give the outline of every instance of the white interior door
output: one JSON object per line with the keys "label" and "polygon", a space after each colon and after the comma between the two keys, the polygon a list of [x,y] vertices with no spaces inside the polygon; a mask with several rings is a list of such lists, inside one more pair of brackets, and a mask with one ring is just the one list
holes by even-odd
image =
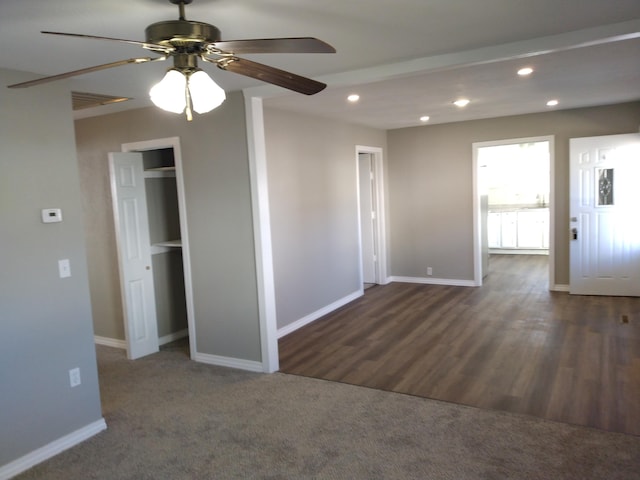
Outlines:
{"label": "white interior door", "polygon": [[571,139],[570,144],[570,239],[570,293],[586,295],[640,296],[640,224],[638,220],[640,165],[640,133]]}
{"label": "white interior door", "polygon": [[128,358],[134,359],[159,351],[153,278],[145,187],[143,172],[142,153],[109,153],[111,183],[119,262]]}
{"label": "white interior door", "polygon": [[359,180],[361,235],[362,257],[363,283],[377,283],[376,272],[375,220],[376,221],[375,215],[374,201],[375,189],[373,183],[375,178],[373,173],[372,154],[368,153],[361,153],[359,156]]}

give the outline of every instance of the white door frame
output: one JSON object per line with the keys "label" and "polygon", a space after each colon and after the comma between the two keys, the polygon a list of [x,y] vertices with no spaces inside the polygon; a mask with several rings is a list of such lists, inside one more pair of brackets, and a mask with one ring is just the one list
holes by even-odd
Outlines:
{"label": "white door frame", "polygon": [[374,176],[375,198],[373,209],[376,215],[376,220],[374,232],[374,240],[376,247],[377,260],[375,267],[375,277],[378,284],[386,284],[390,281],[387,276],[386,233],[385,217],[384,176],[383,149],[379,147],[375,147],[356,145],[355,150],[357,201],[358,223],[359,261],[359,272],[360,284],[363,285],[362,244],[360,206],[359,169],[359,154],[364,153],[371,154],[372,166],[372,172]]}
{"label": "white door frame", "polygon": [[187,222],[186,201],[184,182],[183,167],[179,137],[170,137],[137,142],[122,143],[121,148],[123,152],[138,152],[168,148],[172,148],[174,157],[176,178],[178,206],[182,245],[182,251],[187,319],[191,359],[195,359],[197,353],[196,348],[196,336],[191,269],[190,253]]}
{"label": "white door frame", "polygon": [[372,170],[372,154],[364,153],[359,153],[357,174],[358,180],[357,196],[358,200],[359,241],[361,254],[361,284],[377,284],[379,281],[377,277],[377,245],[374,237],[375,227],[377,220],[377,213],[374,202],[376,194],[375,190],[375,177]]}
{"label": "white door frame", "polygon": [[473,156],[472,165],[473,177],[473,239],[474,273],[473,286],[482,286],[482,263],[481,208],[479,181],[480,174],[479,169],[478,153],[480,148],[524,143],[549,142],[550,158],[550,182],[549,203],[549,290],[556,290],[555,278],[555,166],[555,136],[546,136],[519,138],[472,143]]}

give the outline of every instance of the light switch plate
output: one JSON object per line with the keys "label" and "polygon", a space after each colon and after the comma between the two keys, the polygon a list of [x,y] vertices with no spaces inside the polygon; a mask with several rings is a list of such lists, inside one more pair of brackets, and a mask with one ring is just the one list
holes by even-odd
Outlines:
{"label": "light switch plate", "polygon": [[58,261],[59,273],[59,277],[62,278],[66,278],[71,276],[70,267],[70,263],[69,259],[62,259]]}

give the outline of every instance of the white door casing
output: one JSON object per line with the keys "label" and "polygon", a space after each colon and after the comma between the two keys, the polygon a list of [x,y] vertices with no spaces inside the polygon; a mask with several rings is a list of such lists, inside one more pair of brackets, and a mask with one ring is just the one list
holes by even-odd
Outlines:
{"label": "white door casing", "polygon": [[375,230],[376,213],[374,207],[375,204],[374,199],[375,192],[373,167],[372,162],[372,154],[368,153],[359,153],[359,183],[360,215],[362,255],[362,265],[363,283],[377,283],[376,274],[376,265]]}
{"label": "white door casing", "polygon": [[180,141],[180,137],[168,137],[149,140],[126,143],[122,144],[122,152],[143,152],[170,148],[173,152],[174,161],[180,226],[181,248],[183,262],[184,282],[188,329],[188,333],[191,359],[195,360],[197,356],[196,343],[196,336],[193,292],[191,272],[191,257],[190,253],[186,204],[185,185]]}
{"label": "white door casing", "polygon": [[[482,286],[483,275],[486,271],[483,264],[483,224],[488,225],[489,221],[483,217],[488,213],[483,211],[482,206],[483,187],[482,183],[487,175],[482,172],[483,164],[480,158],[482,149],[489,147],[495,147],[507,145],[547,142],[549,155],[549,197],[545,202],[549,209],[549,219],[544,238],[552,240],[555,236],[555,197],[554,193],[555,185],[555,140],[553,136],[542,136],[538,137],[528,137],[482,142],[476,142],[472,143],[473,199],[473,217],[474,275],[473,286]],[[511,218],[507,215],[501,214],[500,219],[500,246],[517,247],[517,229],[516,218]],[[549,268],[548,272],[549,290],[566,290],[566,286],[559,286],[555,284],[555,243],[547,240]],[[487,241],[495,244],[498,238],[492,238]],[[491,221],[494,226],[496,220],[495,216]]]}
{"label": "white door casing", "polygon": [[[371,204],[369,212],[373,213],[371,221],[367,225],[366,229],[372,228],[372,250],[376,262],[372,262],[374,283],[381,284],[386,284],[390,281],[387,276],[386,243],[385,202],[385,188],[383,150],[379,147],[356,145],[355,152],[357,180],[358,224],[360,255],[360,268],[363,274],[363,249],[367,248],[363,245],[362,218],[362,204],[360,182],[362,178],[360,160],[361,156],[369,156],[370,170],[373,177],[369,183]],[[361,279],[365,278],[364,273]]]}
{"label": "white door casing", "polygon": [[570,139],[570,293],[585,295],[640,296],[640,224],[637,210],[640,203],[637,184],[640,177],[640,133]]}
{"label": "white door casing", "polygon": [[159,351],[156,313],[145,188],[143,172],[142,153],[109,153],[109,163],[119,266],[127,348],[128,359],[135,359]]}

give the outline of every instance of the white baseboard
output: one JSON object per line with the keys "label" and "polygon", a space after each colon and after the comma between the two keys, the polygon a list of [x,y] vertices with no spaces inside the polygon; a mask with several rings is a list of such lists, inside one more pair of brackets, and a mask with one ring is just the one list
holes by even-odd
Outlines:
{"label": "white baseboard", "polygon": [[127,346],[125,340],[122,340],[105,337],[97,336],[94,335],[94,343],[100,345],[116,348],[118,348],[126,350]]}
{"label": "white baseboard", "polygon": [[182,338],[188,337],[189,334],[188,329],[183,329],[183,330],[159,337],[158,341],[159,345],[164,345],[166,344]]}
{"label": "white baseboard", "polygon": [[[407,277],[393,276],[389,279],[394,282],[413,283],[426,284],[460,286],[468,286],[472,287],[479,286],[470,280],[462,280],[440,279],[435,278]],[[570,286],[563,284],[555,284],[549,288],[550,291],[565,292],[570,292]]]}
{"label": "white baseboard", "polygon": [[412,283],[425,284],[455,286],[475,287],[478,286],[473,280],[445,279],[426,277],[413,277],[395,276],[390,277],[392,282]]}
{"label": "white baseboard", "polygon": [[255,372],[263,372],[264,370],[261,362],[247,360],[201,353],[196,353],[193,359],[198,362],[213,365],[233,368]]}
{"label": "white baseboard", "polygon": [[360,289],[314,312],[282,328],[278,329],[277,336],[280,338],[310,323],[360,297],[364,294],[364,290]]}
{"label": "white baseboard", "polygon": [[[100,345],[116,348],[127,350],[126,340],[122,340],[105,337],[94,335],[94,343]],[[158,338],[158,345],[163,345],[171,342],[188,336],[188,328],[177,332],[175,332]]]}
{"label": "white baseboard", "polygon": [[549,249],[490,249],[489,252],[490,254],[513,255],[544,255],[549,256]]}
{"label": "white baseboard", "polygon": [[101,419],[92,423],[54,441],[15,460],[10,463],[0,467],[0,480],[7,480],[60,453],[92,437],[108,427],[102,417]]}

